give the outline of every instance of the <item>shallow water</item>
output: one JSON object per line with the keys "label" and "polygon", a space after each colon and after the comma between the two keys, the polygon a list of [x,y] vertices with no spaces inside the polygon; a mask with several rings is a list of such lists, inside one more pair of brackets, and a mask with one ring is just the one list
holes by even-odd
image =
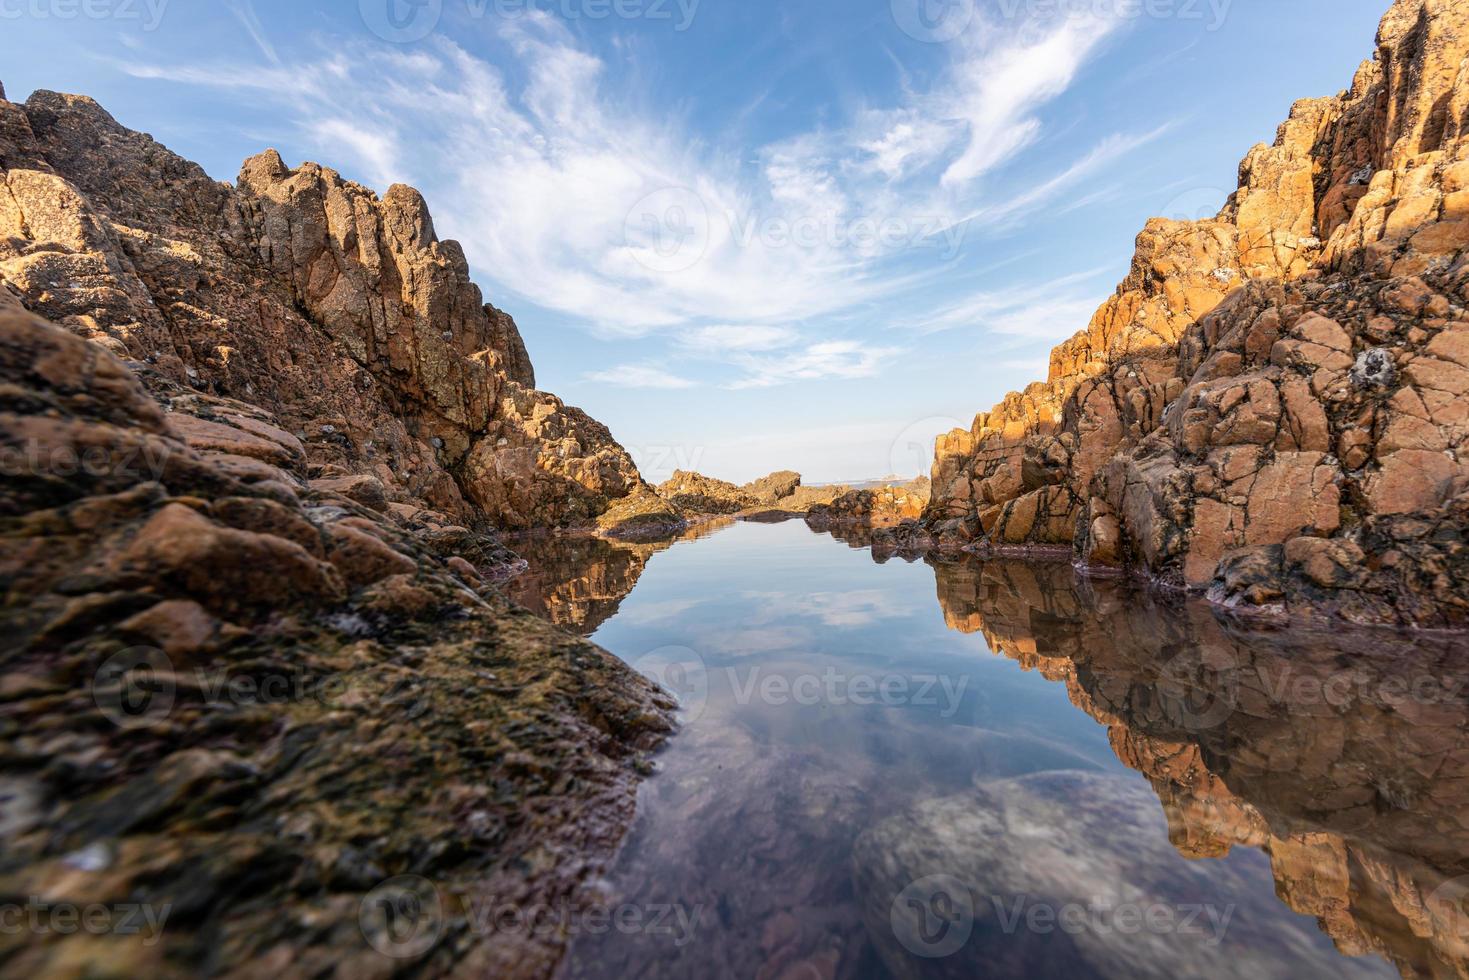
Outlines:
{"label": "shallow water", "polygon": [[565,977],[1338,977],[1467,975],[1469,963],[1469,726],[1465,725],[1469,650],[1459,638],[1259,630],[1228,623],[1202,605],[1159,601],[1122,583],[1079,580],[1067,565],[874,562],[870,554],[794,523],[734,524],[656,546],[545,538],[516,544],[532,568],[515,586],[522,603],[612,651],[678,693],[684,725],[641,790],[638,819],[617,862],[599,883],[599,912],[564,923],[573,936]]}

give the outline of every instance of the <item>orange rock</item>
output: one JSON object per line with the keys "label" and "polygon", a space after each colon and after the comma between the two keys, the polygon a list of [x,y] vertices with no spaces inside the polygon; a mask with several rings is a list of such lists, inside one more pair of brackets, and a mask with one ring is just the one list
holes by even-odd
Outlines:
{"label": "orange rock", "polygon": [[220,629],[220,623],[199,604],[189,600],[167,600],[122,622],[119,626],[121,630],[134,634],[152,643],[177,662],[190,655],[209,651]]}
{"label": "orange rock", "polygon": [[146,523],[120,557],[118,569],[127,580],[163,582],[169,588],[192,597],[208,607],[229,609],[238,605],[280,604],[284,605],[304,597],[329,598],[342,595],[342,580],[331,567],[316,560],[298,544],[270,534],[257,534],[220,527],[188,507],[176,503],[165,506]]}
{"label": "orange rock", "polygon": [[413,573],[417,568],[415,562],[373,535],[361,530],[338,523],[328,528],[328,559],[340,572],[349,585],[355,588],[374,583],[393,575]]}

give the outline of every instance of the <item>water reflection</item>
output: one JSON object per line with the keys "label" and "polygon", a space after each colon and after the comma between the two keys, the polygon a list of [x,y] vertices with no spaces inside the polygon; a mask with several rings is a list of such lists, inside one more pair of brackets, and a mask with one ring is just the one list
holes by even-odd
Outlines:
{"label": "water reflection", "polygon": [[1170,841],[1188,857],[1217,858],[1242,845],[1269,853],[1279,896],[1294,910],[1314,917],[1346,954],[1380,953],[1408,976],[1469,976],[1469,924],[1463,903],[1469,859],[1469,740],[1465,722],[1469,691],[1469,648],[1462,637],[1346,631],[1328,633],[1255,628],[1221,619],[1207,606],[1191,603],[1165,605],[1117,582],[1078,582],[1068,567],[957,564],[935,566],[940,600],[951,628],[983,634],[990,648],[1066,686],[1071,702],[1106,726],[1117,758],[1147,777],[1167,816]]}
{"label": "water reflection", "polygon": [[506,542],[520,554],[535,557],[527,571],[507,584],[507,593],[526,608],[576,634],[589,637],[617,612],[623,599],[632,592],[650,558],[680,542],[708,537],[733,522],[726,519],[707,522],[681,535],[662,540],[642,542],[614,541],[588,536],[563,536],[543,534],[508,536]]}
{"label": "water reflection", "polygon": [[545,555],[524,547],[538,576],[528,600],[556,621],[588,633],[629,662],[672,647],[697,657],[698,708],[643,789],[638,824],[601,890],[609,907],[681,908],[689,930],[608,930],[578,937],[563,972],[567,977],[658,976],[822,977],[1125,976],[1469,976],[1469,749],[1465,723],[1469,652],[1460,637],[1269,631],[1226,622],[1204,605],[1162,601],[1119,581],[1080,581],[1065,564],[874,562],[798,525],[731,527],[657,557],[649,545],[548,542]]}

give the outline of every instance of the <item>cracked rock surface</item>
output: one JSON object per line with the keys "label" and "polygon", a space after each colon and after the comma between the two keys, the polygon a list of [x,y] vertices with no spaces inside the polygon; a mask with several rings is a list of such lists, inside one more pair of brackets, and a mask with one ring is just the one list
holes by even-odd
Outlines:
{"label": "cracked rock surface", "polygon": [[1241,165],[1239,188],[1215,219],[1193,222],[1156,219],[1140,234],[1131,272],[1086,329],[1052,352],[1050,376],[938,441],[933,498],[920,523],[901,529],[897,538],[953,548],[1068,548],[1093,565],[1134,568],[1228,604],[1270,611],[1320,611],[1359,621],[1433,626],[1469,623],[1469,445],[1469,61],[1469,7],[1452,0],[1398,0],[1381,23],[1377,52],[1340,96],[1297,102],[1273,145],[1255,147]]}

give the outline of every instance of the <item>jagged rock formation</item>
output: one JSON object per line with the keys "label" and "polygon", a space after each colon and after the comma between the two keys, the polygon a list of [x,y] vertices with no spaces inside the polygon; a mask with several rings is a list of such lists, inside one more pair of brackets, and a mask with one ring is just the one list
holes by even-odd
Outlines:
{"label": "jagged rock formation", "polygon": [[801,488],[801,474],[789,471],[780,471],[742,486],[691,472],[679,470],[657,488],[657,493],[678,509],[696,515],[731,515],[752,509],[779,507]]}
{"label": "jagged rock formation", "polygon": [[1280,896],[1293,910],[1313,916],[1345,955],[1381,955],[1410,977],[1469,977],[1469,919],[1464,916],[1469,850],[1462,772],[1469,771],[1469,732],[1464,712],[1469,683],[1462,636],[1398,636],[1377,631],[1283,632],[1232,624],[1197,602],[1165,607],[1118,580],[1079,580],[1065,563],[935,563],[938,596],[950,628],[983,634],[990,649],[1066,687],[1070,701],[1107,727],[1117,757],[1147,777],[1163,806],[1173,846],[1189,859],[1219,859],[1238,846],[1267,851]]}
{"label": "jagged rock formation", "polygon": [[814,529],[823,530],[846,525],[857,525],[872,529],[893,527],[921,516],[930,500],[930,483],[926,477],[908,483],[847,492],[830,503],[811,506],[805,521]]}
{"label": "jagged rock formation", "polygon": [[1132,271],[1086,330],[1053,351],[1049,377],[938,442],[933,496],[922,525],[905,534],[949,547],[1063,547],[1094,564],[1135,567],[1225,603],[1277,609],[1329,608],[1354,620],[1432,625],[1469,622],[1469,454],[1469,259],[1469,8],[1456,0],[1397,0],[1381,25],[1377,52],[1341,96],[1298,102],[1273,145],[1255,147],[1240,167],[1240,188],[1215,220],[1194,222],[1152,220],[1139,238]]}
{"label": "jagged rock formation", "polygon": [[235,185],[221,184],[145,135],[125,129],[91,99],[38,91],[23,106],[0,99],[0,293],[137,365],[146,383],[168,382],[256,407],[275,416],[320,474],[371,476],[391,502],[434,512],[441,522],[517,528],[590,524],[616,501],[646,489],[633,462],[603,425],[534,387],[534,371],[512,318],[484,303],[457,242],[439,240],[422,196],[397,184],[382,197],[314,163],[290,169],[273,150],[247,160]]}
{"label": "jagged rock formation", "polygon": [[[191,976],[218,970],[221,954],[244,976],[382,975],[386,960],[367,943],[398,939],[365,896],[391,876],[421,874],[437,888],[433,916],[415,923],[431,941],[401,953],[401,966],[434,974],[540,976],[551,973],[565,939],[547,932],[477,933],[466,925],[472,903],[580,901],[587,874],[612,854],[632,815],[641,755],[671,730],[672,701],[613,657],[500,600],[459,550],[484,541],[465,530],[402,520],[374,487],[349,480],[309,483],[307,453],[265,412],[218,398],[208,403],[221,421],[166,411],[111,352],[24,313],[0,311],[0,588],[0,893],[78,903],[144,903],[173,911],[160,942],[134,936],[4,930],[0,960],[15,975]],[[203,399],[190,388],[154,378],[168,399]]]}

